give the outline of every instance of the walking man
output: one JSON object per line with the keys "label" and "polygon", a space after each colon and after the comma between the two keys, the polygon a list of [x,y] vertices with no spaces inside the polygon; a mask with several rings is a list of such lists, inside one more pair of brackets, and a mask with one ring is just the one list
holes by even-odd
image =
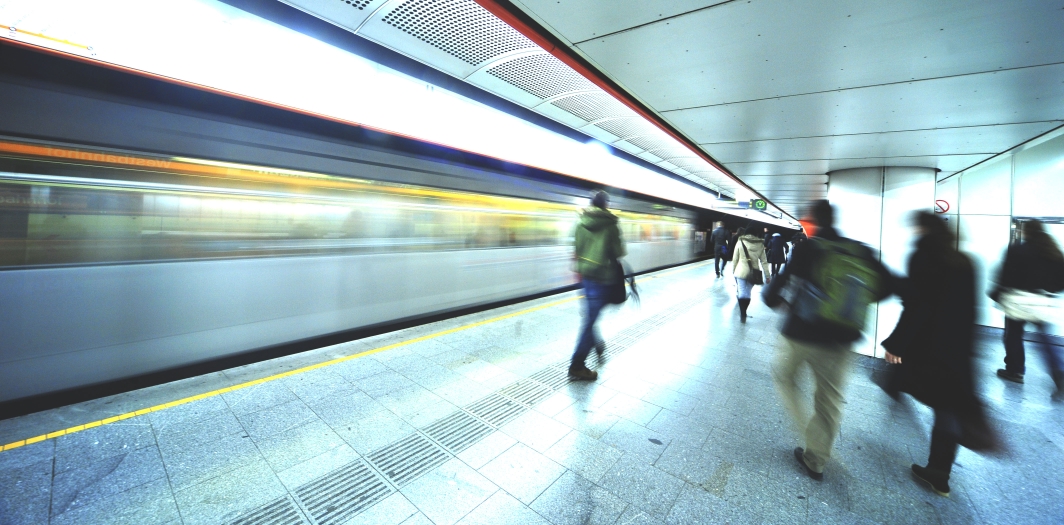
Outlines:
{"label": "walking man", "polygon": [[[805,448],[796,448],[793,453],[809,477],[820,481],[840,426],[843,390],[849,374],[852,343],[860,338],[869,305],[890,295],[892,277],[870,248],[858,242],[841,237],[834,228],[834,209],[825,199],[812,203],[808,215],[817,226],[809,241],[794,246],[790,262],[762,293],[766,305],[773,307],[781,304],[780,292],[791,278],[799,280],[799,289],[782,331],[783,344],[773,368],[774,379],[784,404],[804,434]],[[809,418],[800,399],[801,393],[795,381],[802,365],[807,363],[812,368],[816,383],[813,416]]]}
{"label": "walking man", "polygon": [[607,303],[610,284],[622,278],[620,266],[614,262],[627,254],[618,226],[618,218],[608,211],[608,193],[598,190],[592,197],[591,206],[582,211],[575,233],[575,263],[584,291],[585,307],[580,331],[568,374],[572,379],[593,381],[597,379],[597,372],[589,370],[584,362],[593,347],[601,356],[602,348],[595,324],[602,309]]}
{"label": "walking man", "polygon": [[723,222],[717,222],[716,227],[711,234],[710,241],[713,247],[715,260],[715,271],[718,278],[722,276],[722,266],[721,261],[726,267],[728,260],[726,250],[730,237],[729,233],[724,227]]}

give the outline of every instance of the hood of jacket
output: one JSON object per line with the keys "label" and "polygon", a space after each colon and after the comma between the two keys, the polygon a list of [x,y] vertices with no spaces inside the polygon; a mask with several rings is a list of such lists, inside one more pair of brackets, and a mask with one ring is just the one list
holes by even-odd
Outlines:
{"label": "hood of jacket", "polygon": [[580,216],[580,225],[590,232],[597,232],[602,230],[611,225],[617,224],[618,218],[607,210],[593,206],[583,210]]}

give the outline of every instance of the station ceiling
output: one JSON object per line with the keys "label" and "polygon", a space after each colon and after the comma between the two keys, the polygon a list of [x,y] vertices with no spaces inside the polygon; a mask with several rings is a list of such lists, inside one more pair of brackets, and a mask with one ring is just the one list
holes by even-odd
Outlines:
{"label": "station ceiling", "polygon": [[938,168],[940,179],[1064,124],[1064,0],[897,0],[885,3],[856,0],[504,0],[494,3],[518,9],[674,127],[748,185],[793,216],[807,200],[826,197],[828,172],[855,167],[910,166]]}

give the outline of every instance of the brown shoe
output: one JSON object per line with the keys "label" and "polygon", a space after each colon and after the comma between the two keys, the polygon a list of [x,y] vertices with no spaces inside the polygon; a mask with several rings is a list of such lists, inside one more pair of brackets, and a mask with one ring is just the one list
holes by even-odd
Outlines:
{"label": "brown shoe", "polygon": [[591,370],[585,367],[577,369],[570,368],[569,373],[569,377],[574,380],[583,381],[596,381],[598,376],[597,372]]}

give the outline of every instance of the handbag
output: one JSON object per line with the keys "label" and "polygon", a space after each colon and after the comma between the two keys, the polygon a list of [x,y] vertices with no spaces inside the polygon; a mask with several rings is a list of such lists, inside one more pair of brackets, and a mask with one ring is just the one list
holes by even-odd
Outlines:
{"label": "handbag", "polygon": [[623,304],[630,297],[634,298],[638,303],[639,296],[635,282],[634,275],[626,275],[626,271],[622,263],[618,259],[613,259],[610,264],[613,269],[616,276],[613,282],[610,283],[607,294],[606,299],[609,304]]}
{"label": "handbag", "polygon": [[998,306],[1008,318],[1038,323],[1051,319],[1054,311],[1060,306],[1059,296],[1048,292],[1038,293],[1010,288],[1004,288],[997,293],[996,301]]}
{"label": "handbag", "polygon": [[764,283],[762,271],[756,267],[751,259],[747,248],[744,241],[740,241],[747,259],[748,266],[750,272],[746,279],[748,281],[756,285],[763,285]]}

